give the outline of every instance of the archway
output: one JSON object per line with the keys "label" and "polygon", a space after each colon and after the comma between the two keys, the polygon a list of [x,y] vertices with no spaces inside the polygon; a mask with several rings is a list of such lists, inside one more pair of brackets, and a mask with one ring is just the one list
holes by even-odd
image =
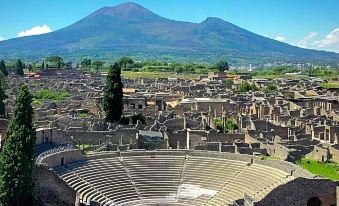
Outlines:
{"label": "archway", "polygon": [[307,203],[307,206],[321,206],[322,204],[321,205],[321,200],[317,197],[313,197],[309,199]]}

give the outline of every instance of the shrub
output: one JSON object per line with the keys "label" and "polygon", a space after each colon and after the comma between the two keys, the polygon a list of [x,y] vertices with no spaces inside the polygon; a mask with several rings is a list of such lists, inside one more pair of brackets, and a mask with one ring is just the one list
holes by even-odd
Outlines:
{"label": "shrub", "polygon": [[130,119],[130,117],[126,116],[122,116],[119,121],[120,124],[125,125],[129,125]]}
{"label": "shrub", "polygon": [[145,125],[146,123],[146,116],[145,118],[144,114],[140,113],[132,116],[132,123],[135,124],[137,123],[137,119],[138,120],[143,124]]}
{"label": "shrub", "polygon": [[240,93],[251,91],[251,90],[254,91],[258,90],[258,89],[255,84],[252,84],[247,81],[242,82],[239,86],[238,91],[238,92],[242,92]]}

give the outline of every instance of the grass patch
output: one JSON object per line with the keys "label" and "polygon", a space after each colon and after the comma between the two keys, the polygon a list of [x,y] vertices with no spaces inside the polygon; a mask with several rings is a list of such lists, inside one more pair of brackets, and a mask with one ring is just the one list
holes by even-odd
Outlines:
{"label": "grass patch", "polygon": [[36,107],[40,107],[42,105],[41,101],[37,100],[38,99],[33,99],[32,104],[32,105]]}
{"label": "grass patch", "polygon": [[303,158],[302,159],[297,161],[296,164],[309,171],[314,174],[324,177],[326,177],[332,180],[339,180],[339,163],[331,162],[318,162],[315,160],[311,160]]}
{"label": "grass patch", "polygon": [[321,83],[320,86],[327,89],[339,89],[339,82],[335,82],[331,83]]}
{"label": "grass patch", "polygon": [[56,91],[48,89],[43,89],[45,90],[41,90],[34,93],[34,99],[39,100],[51,100],[59,102],[60,101],[64,100],[71,95],[66,91],[64,90],[60,90]]}
{"label": "grass patch", "polygon": [[81,113],[79,114],[80,118],[88,118],[89,115],[86,113]]}

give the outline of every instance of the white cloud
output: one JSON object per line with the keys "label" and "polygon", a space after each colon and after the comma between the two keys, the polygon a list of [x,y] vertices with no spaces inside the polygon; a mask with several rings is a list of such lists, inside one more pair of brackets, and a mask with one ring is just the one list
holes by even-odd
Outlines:
{"label": "white cloud", "polygon": [[21,32],[17,34],[17,37],[21,37],[35,35],[48,33],[52,31],[51,28],[47,25],[45,24],[41,26],[36,26],[32,28]]}
{"label": "white cloud", "polygon": [[0,41],[4,41],[6,39],[4,37],[0,36]]}
{"label": "white cloud", "polygon": [[297,43],[297,46],[304,48],[308,48],[310,46],[309,43],[310,45],[310,40],[317,36],[319,34],[316,32],[310,32],[309,34],[302,39]]}
{"label": "white cloud", "polygon": [[313,47],[314,46],[317,48],[325,50],[337,52],[339,53],[339,28],[336,28],[327,35],[326,36],[326,37],[318,41],[314,41],[313,43]]}
{"label": "white cloud", "polygon": [[339,53],[339,28],[336,28],[324,37],[320,39],[318,38],[316,41],[314,38],[319,35],[318,34],[317,32],[311,32],[297,43],[297,46],[304,48],[316,49],[321,50],[331,51]]}
{"label": "white cloud", "polygon": [[276,36],[274,39],[278,41],[279,41],[283,42],[286,38],[282,36]]}

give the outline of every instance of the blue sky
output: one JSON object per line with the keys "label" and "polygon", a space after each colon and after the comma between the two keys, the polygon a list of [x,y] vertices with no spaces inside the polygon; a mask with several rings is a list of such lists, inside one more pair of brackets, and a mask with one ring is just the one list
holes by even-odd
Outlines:
{"label": "blue sky", "polygon": [[[177,20],[193,22],[200,22],[211,16],[220,18],[256,33],[275,39],[303,47],[334,51],[339,52],[339,0],[207,0],[136,0],[132,2],[138,3],[158,14],[164,17]],[[104,6],[114,6],[127,1],[117,0],[10,0],[0,0],[0,39],[8,39],[28,35],[53,31],[64,27],[77,21],[98,9]]]}

